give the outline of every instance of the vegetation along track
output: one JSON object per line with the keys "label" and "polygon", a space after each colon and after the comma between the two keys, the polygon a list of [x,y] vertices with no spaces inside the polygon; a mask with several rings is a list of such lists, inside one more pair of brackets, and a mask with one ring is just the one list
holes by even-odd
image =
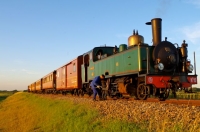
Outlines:
{"label": "vegetation along track", "polygon": [[148,128],[148,131],[189,131],[187,130],[194,131],[200,131],[200,101],[196,100],[175,100],[173,99],[160,102],[156,99],[148,99],[144,101],[139,100],[135,100],[131,98],[129,99],[122,99],[114,100],[109,98],[108,100],[100,101],[92,101],[92,98],[87,96],[81,97],[73,96],[69,95],[65,96],[61,95],[39,95],[41,94],[37,95],[46,98],[66,100],[70,100],[74,102],[75,104],[79,103],[88,104],[92,106],[94,108],[98,109],[102,116],[98,118],[100,118],[104,120],[113,119],[111,118],[116,119],[124,120],[141,124],[145,126],[145,128]]}

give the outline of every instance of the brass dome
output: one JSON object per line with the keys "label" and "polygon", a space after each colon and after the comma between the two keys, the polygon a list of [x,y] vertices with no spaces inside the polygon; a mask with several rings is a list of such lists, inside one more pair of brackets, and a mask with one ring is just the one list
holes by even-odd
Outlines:
{"label": "brass dome", "polygon": [[132,34],[128,39],[128,47],[140,44],[144,43],[144,37],[138,34],[138,32],[137,30],[135,34],[135,29],[133,32],[133,36]]}

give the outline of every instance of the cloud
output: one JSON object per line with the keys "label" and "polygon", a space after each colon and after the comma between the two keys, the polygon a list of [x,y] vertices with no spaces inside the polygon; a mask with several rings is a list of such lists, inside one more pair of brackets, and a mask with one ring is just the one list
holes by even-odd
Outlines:
{"label": "cloud", "polygon": [[186,3],[192,4],[196,6],[198,8],[200,8],[200,0],[185,0]]}
{"label": "cloud", "polygon": [[180,29],[181,32],[185,35],[186,39],[187,40],[191,41],[193,44],[197,44],[195,43],[200,42],[200,22],[199,22],[195,23],[195,24],[190,26],[186,26]]}
{"label": "cloud", "polygon": [[38,72],[30,71],[31,70],[22,69],[21,71],[26,73],[29,74],[40,74]]}

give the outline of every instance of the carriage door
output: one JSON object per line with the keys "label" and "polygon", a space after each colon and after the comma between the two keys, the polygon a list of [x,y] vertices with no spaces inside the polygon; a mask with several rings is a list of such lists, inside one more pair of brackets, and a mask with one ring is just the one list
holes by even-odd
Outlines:
{"label": "carriage door", "polygon": [[89,59],[89,55],[88,54],[84,56],[84,60],[85,74],[85,82],[89,81],[88,80],[88,73]]}

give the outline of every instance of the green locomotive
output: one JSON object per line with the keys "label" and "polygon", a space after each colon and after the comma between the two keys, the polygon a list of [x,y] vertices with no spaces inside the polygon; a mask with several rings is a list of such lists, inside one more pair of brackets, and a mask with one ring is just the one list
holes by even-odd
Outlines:
{"label": "green locomotive", "polygon": [[139,99],[144,100],[151,95],[157,96],[160,100],[164,100],[169,97],[169,92],[171,89],[175,95],[175,93],[177,88],[183,87],[186,88],[191,87],[192,84],[197,84],[197,80],[196,69],[194,75],[187,75],[193,71],[193,66],[187,58],[187,45],[184,41],[181,47],[176,46],[170,42],[165,37],[165,41],[161,41],[161,32],[162,30],[161,25],[162,19],[158,18],[150,20],[152,21],[145,24],[152,25],[153,42],[153,46],[144,43],[144,38],[136,32],[134,30],[132,35],[128,38],[128,47],[126,44],[122,44],[118,47],[96,47],[91,50],[83,55],[83,63],[81,66],[81,71],[83,87],[85,89],[88,91],[90,83],[94,77],[103,74],[107,77],[103,82],[103,98],[106,98],[106,96],[117,97],[126,97],[135,96],[135,99]]}

